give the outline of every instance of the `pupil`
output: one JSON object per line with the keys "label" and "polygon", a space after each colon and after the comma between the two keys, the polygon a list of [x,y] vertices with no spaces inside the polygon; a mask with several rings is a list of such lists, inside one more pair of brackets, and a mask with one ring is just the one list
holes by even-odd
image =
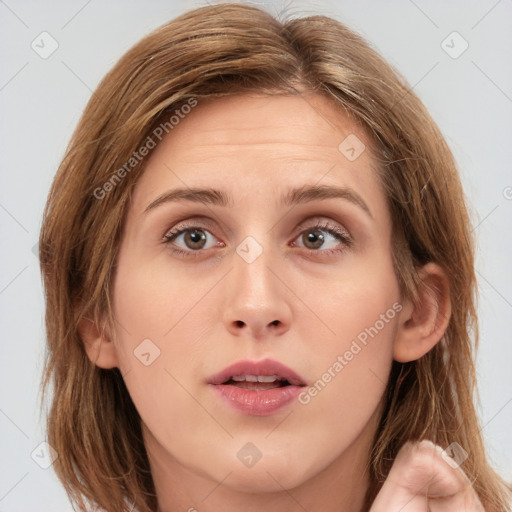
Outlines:
{"label": "pupil", "polygon": [[[206,237],[204,233],[198,230],[193,230],[187,234],[187,242],[190,241],[192,245],[191,249],[192,248],[201,248],[206,240]],[[199,247],[195,245],[199,243]]]}
{"label": "pupil", "polygon": [[309,233],[306,237],[306,242],[309,243],[313,243],[314,247],[315,248],[320,248],[324,241],[324,237],[321,231],[319,230],[314,230]]}

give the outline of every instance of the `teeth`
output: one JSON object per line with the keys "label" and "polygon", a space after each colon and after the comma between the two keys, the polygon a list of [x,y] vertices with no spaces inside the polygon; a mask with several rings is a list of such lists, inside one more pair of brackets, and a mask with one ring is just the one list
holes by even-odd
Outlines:
{"label": "teeth", "polygon": [[238,376],[233,376],[231,377],[233,381],[238,382],[259,382],[270,383],[280,379],[279,377],[275,375],[271,376],[266,376],[244,375],[240,375]]}
{"label": "teeth", "polygon": [[258,376],[258,382],[262,382],[269,383],[273,382],[277,380],[280,380],[279,377],[275,376]]}

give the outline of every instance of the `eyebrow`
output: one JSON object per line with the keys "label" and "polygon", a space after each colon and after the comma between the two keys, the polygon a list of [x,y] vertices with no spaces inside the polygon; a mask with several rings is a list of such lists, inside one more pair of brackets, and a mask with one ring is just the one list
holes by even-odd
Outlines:
{"label": "eyebrow", "polygon": [[[317,200],[338,199],[346,200],[359,207],[371,218],[373,219],[372,213],[366,203],[359,194],[350,188],[325,185],[305,186],[292,189],[281,196],[281,204],[288,207]],[[179,201],[186,201],[214,205],[224,207],[233,207],[233,201],[229,193],[222,190],[210,188],[180,188],[167,191],[159,196],[154,200],[145,208],[144,213],[148,212],[163,204]]]}

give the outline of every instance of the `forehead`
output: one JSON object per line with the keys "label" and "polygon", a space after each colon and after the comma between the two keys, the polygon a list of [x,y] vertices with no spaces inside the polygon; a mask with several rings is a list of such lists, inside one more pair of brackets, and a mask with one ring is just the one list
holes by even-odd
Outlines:
{"label": "forehead", "polygon": [[291,187],[319,183],[323,185],[337,184],[361,190],[376,186],[374,163],[370,153],[370,143],[364,131],[344,110],[325,97],[317,94],[299,95],[242,95],[197,101],[197,106],[179,120],[153,151],[134,191],[132,207],[139,212],[165,188],[207,186],[231,191],[230,195],[244,199],[258,190],[269,198],[277,194],[281,195],[286,184]]}
{"label": "forehead", "polygon": [[366,136],[344,110],[332,101],[321,95],[309,93],[300,95],[248,95],[232,96],[215,99],[199,100],[198,105],[187,115],[183,117],[159,146],[154,154],[179,147],[183,144],[196,147],[213,146],[238,146],[264,144],[295,145],[294,151],[300,151],[303,146],[306,153],[313,147],[337,150],[340,141],[352,133],[357,132],[357,136],[365,140]]}

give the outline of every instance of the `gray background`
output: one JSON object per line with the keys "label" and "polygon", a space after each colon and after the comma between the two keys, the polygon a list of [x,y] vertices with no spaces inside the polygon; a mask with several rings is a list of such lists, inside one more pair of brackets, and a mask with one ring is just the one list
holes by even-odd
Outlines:
{"label": "gray background", "polygon": [[[86,102],[98,82],[124,52],[148,32],[186,10],[206,4],[202,1],[111,1],[87,0],[47,2],[0,0],[0,43],[1,167],[0,210],[1,239],[0,282],[1,339],[0,352],[0,512],[72,510],[51,468],[44,470],[34,460],[44,464],[49,457],[38,447],[45,437],[38,409],[39,385],[44,347],[43,299],[37,257],[34,253],[41,222],[41,214],[53,175]],[[307,2],[257,2],[275,13],[286,7],[295,14],[325,14],[334,16],[362,34],[407,78],[439,124],[457,158],[470,205],[478,241],[477,265],[480,291],[481,346],[477,362],[483,431],[490,459],[501,474],[512,482],[512,345],[508,321],[512,315],[512,272],[511,268],[512,160],[512,0],[445,1],[401,0],[383,2],[342,0]],[[30,45],[45,30],[59,43],[56,51],[44,60]],[[470,44],[458,58],[451,58],[441,44],[455,30]],[[462,50],[463,41],[452,37],[447,40],[452,53]]]}

